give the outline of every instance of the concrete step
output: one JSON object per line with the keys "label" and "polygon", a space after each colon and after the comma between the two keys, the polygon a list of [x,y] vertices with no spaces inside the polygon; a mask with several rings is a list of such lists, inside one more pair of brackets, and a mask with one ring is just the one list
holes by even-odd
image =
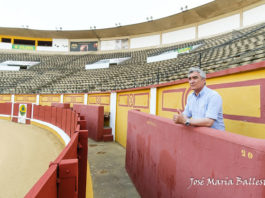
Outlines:
{"label": "concrete step", "polygon": [[108,127],[104,127],[103,131],[103,135],[113,134],[112,133],[112,128]]}
{"label": "concrete step", "polygon": [[105,134],[107,135],[103,135],[103,141],[105,142],[109,141],[113,141],[113,135],[111,134]]}

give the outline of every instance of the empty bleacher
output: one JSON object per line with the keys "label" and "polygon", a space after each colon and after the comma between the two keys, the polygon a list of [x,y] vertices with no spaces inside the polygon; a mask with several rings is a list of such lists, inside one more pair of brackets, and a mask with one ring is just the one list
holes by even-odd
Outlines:
{"label": "empty bleacher", "polygon": [[[163,47],[157,47],[149,49],[134,50],[130,51],[107,53],[81,54],[47,54],[8,52],[6,51],[0,52],[0,62],[11,60],[16,61],[37,61],[41,63],[27,70],[15,71],[0,71],[0,93],[18,94],[25,93],[82,93],[100,91],[106,91],[123,89],[146,86],[156,84],[178,80],[186,77],[187,73],[187,68],[194,66],[199,66],[209,73],[255,62],[265,60],[265,23],[261,24],[209,38]],[[157,55],[171,50],[183,48],[200,44],[200,46],[189,53],[179,54],[177,58],[157,62],[147,63],[147,57]],[[110,68],[85,70],[85,65],[93,63],[104,59],[123,58],[126,57],[131,57],[131,58],[117,65],[110,65]]]}

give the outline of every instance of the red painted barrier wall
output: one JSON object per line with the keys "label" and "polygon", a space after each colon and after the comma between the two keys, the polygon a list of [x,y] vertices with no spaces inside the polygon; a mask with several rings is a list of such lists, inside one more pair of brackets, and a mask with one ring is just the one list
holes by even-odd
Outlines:
{"label": "red painted barrier wall", "polygon": [[52,103],[51,106],[55,107],[66,108],[70,108],[70,103]]}
{"label": "red painted barrier wall", "polygon": [[67,109],[66,114],[66,121],[67,119],[66,126],[66,130],[65,131],[68,135],[69,136],[71,137],[71,125],[72,121],[71,123],[72,114],[72,110],[71,109]]}
{"label": "red painted barrier wall", "polygon": [[25,116],[29,119],[31,119],[32,113],[32,104],[30,103],[26,103],[27,105],[27,116]]}
{"label": "red painted barrier wall", "polygon": [[51,119],[52,115],[51,108],[50,106],[45,106],[43,107],[45,111],[45,113],[44,118],[45,122],[51,123]]}
{"label": "red painted barrier wall", "polygon": [[97,141],[99,141],[103,140],[103,136],[104,120],[104,108],[103,106],[99,106],[85,105],[74,104],[73,109],[75,111],[78,113],[80,113],[80,116],[84,116],[86,121],[86,125],[88,132],[88,136],[93,139]]}
{"label": "red painted barrier wall", "polygon": [[26,195],[25,198],[57,198],[57,165],[51,165],[47,171],[45,173],[38,181],[33,187]]}
{"label": "red painted barrier wall", "polygon": [[56,126],[60,128],[62,128],[62,110],[64,109],[60,108],[57,108],[56,114],[57,112],[56,117]]}
{"label": "red painted barrier wall", "polygon": [[51,107],[51,125],[52,123],[55,127],[56,125],[56,118],[57,108],[55,107]]}
{"label": "red painted barrier wall", "polygon": [[[77,123],[80,120],[77,113],[69,109],[65,109],[58,107],[54,107],[34,105],[33,118],[39,120],[56,125],[60,125],[71,138],[70,142],[53,163],[52,161],[49,168],[45,173],[31,189],[25,197],[28,198],[64,198],[68,197],[75,198],[86,198],[86,186],[87,164],[87,146],[88,130],[81,130]],[[11,115],[12,103],[0,103],[0,114]],[[32,104],[27,103],[27,118],[31,118]],[[19,107],[19,103],[14,103],[14,116],[18,116]],[[17,121],[17,118],[13,118],[13,121]],[[28,124],[30,123],[28,119]]]}
{"label": "red painted barrier wall", "polygon": [[88,146],[88,140],[87,142],[88,136],[88,131],[86,130],[79,130],[79,148],[78,146],[79,155],[78,160],[79,158],[78,169],[78,183],[79,187],[78,192],[79,198],[85,198],[86,196],[86,177],[84,177],[84,175],[86,176],[87,174],[87,164]]}
{"label": "red painted barrier wall", "polygon": [[201,127],[197,128],[174,124],[171,120],[135,111],[129,111],[128,116],[127,146],[126,149],[126,169],[142,198],[178,198],[182,197],[189,198],[222,198],[226,197],[245,198],[253,197],[257,198],[261,198],[265,197],[265,140],[251,138],[227,132],[224,132],[209,128]]}
{"label": "red painted barrier wall", "polygon": [[38,105],[34,105],[33,109],[34,107],[33,115],[34,120],[35,119],[39,119],[39,110],[40,106]]}
{"label": "red painted barrier wall", "polygon": [[71,126],[70,131],[71,137],[72,135],[76,129],[77,123],[77,118],[76,120],[77,115],[78,114],[72,111],[71,116]]}
{"label": "red painted barrier wall", "polygon": [[66,126],[67,120],[67,116],[66,112],[67,114],[67,109],[63,108],[62,111],[62,120],[61,124],[62,122],[61,129],[66,132]]}
{"label": "red painted barrier wall", "polygon": [[41,198],[52,197],[65,198],[69,197],[74,198],[86,198],[86,186],[87,164],[87,146],[88,130],[81,130],[77,123],[79,119],[77,113],[69,109],[64,109],[59,107],[55,107],[39,106],[35,105],[33,114],[35,119],[37,117],[42,120],[49,123],[55,123],[66,129],[66,133],[72,137],[70,141],[54,162],[51,162],[50,167],[46,172],[27,194],[25,198],[31,198],[36,197]]}
{"label": "red painted barrier wall", "polygon": [[39,120],[44,121],[45,121],[45,110],[43,106],[39,106],[39,111],[38,109],[39,113]]}
{"label": "red painted barrier wall", "polygon": [[77,158],[78,155],[77,154],[78,137],[78,133],[74,133],[69,143],[68,144],[56,159],[54,162],[55,163],[59,163],[61,160],[66,159],[70,159]]}
{"label": "red painted barrier wall", "polygon": [[12,103],[0,103],[0,114],[9,115],[11,115],[12,107]]}
{"label": "red painted barrier wall", "polygon": [[19,108],[19,104],[18,103],[14,103],[13,111],[13,115],[16,116],[18,116]]}

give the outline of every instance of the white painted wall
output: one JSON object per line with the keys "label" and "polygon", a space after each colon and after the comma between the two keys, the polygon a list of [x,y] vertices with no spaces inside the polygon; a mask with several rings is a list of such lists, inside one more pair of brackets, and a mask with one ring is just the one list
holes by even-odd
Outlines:
{"label": "white painted wall", "polygon": [[107,41],[101,41],[101,49],[102,51],[109,50],[114,50],[115,48],[115,40],[111,40]]}
{"label": "white painted wall", "polygon": [[128,49],[129,48],[128,39],[118,39],[116,40],[111,40],[105,41],[101,41],[101,50],[104,51],[109,50],[113,50]]}
{"label": "white painted wall", "polygon": [[39,105],[40,97],[39,93],[36,97],[36,105]]}
{"label": "white painted wall", "polygon": [[88,98],[88,94],[84,94],[84,104],[87,105]]}
{"label": "white painted wall", "polygon": [[49,46],[51,47],[43,46],[37,46],[36,51],[58,51],[58,48],[57,47],[53,47]]}
{"label": "white painted wall", "polygon": [[262,22],[264,22],[265,20],[265,4],[257,7],[243,12],[243,26],[247,26]]}
{"label": "white painted wall", "polygon": [[143,37],[133,38],[130,40],[130,44],[131,48],[140,48],[145,47],[156,46],[160,45],[160,35],[150,35],[152,36],[147,36]]}
{"label": "white painted wall", "polygon": [[226,32],[231,31],[234,29],[236,29],[240,28],[240,14],[235,14],[237,15],[234,15],[220,19],[204,24],[198,26],[198,37],[201,38],[209,36]]}
{"label": "white painted wall", "polygon": [[192,40],[196,38],[196,28],[194,27],[189,27],[191,28],[187,28],[175,31],[164,33],[162,35],[162,44],[167,44],[179,42],[183,41]]}
{"label": "white painted wall", "polygon": [[115,131],[116,115],[116,106],[117,94],[118,93],[112,92],[110,96],[110,126],[112,129],[112,133],[114,141],[115,141]]}
{"label": "white painted wall", "polygon": [[150,91],[150,114],[156,115],[156,108],[157,104],[156,106],[157,100],[157,88],[151,88]]}

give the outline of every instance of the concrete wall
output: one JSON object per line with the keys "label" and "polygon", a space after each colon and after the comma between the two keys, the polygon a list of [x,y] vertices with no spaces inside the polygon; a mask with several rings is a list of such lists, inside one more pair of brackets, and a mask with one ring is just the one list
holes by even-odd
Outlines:
{"label": "concrete wall", "polygon": [[185,197],[191,198],[213,197],[217,198],[230,197],[239,197],[246,198],[253,197],[260,198],[264,197],[265,174],[263,170],[265,163],[265,140],[251,138],[227,132],[222,132],[214,129],[203,127],[197,128],[176,124],[171,120],[136,111],[129,111],[128,116],[128,128],[126,154],[126,169],[142,198],[159,198],[164,197],[168,198]]}

